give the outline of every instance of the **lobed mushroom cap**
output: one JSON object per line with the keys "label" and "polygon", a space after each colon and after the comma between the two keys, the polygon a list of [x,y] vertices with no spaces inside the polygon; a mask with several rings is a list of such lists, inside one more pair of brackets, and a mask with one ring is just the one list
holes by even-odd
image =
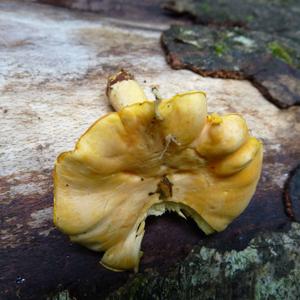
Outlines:
{"label": "lobed mushroom cap", "polygon": [[54,174],[54,221],[56,226],[70,237],[72,241],[79,243],[93,250],[105,252],[101,263],[112,270],[137,269],[141,255],[140,247],[144,232],[145,220],[148,214],[160,215],[166,210],[175,210],[182,216],[191,216],[206,234],[224,230],[246,207],[254,193],[261,172],[263,149],[261,142],[249,135],[245,120],[237,114],[219,116],[215,114],[207,116],[206,99],[205,94],[200,91],[191,91],[160,102],[157,108],[154,102],[147,101],[127,106],[116,112],[110,113],[96,121],[77,142],[75,150],[63,153],[57,158]]}

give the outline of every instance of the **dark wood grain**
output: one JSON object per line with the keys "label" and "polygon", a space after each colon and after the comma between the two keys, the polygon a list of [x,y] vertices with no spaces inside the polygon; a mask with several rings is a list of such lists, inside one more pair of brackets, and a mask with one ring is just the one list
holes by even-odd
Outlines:
{"label": "dark wood grain", "polygon": [[[52,194],[48,194],[42,197],[27,197],[15,199],[9,204],[2,206],[4,221],[1,227],[9,231],[18,239],[23,239],[18,247],[0,249],[0,266],[1,272],[0,279],[0,297],[7,300],[16,299],[17,294],[23,299],[43,299],[48,295],[62,289],[67,289],[78,299],[102,299],[124,283],[133,275],[131,272],[115,273],[105,269],[99,264],[101,255],[69,242],[67,237],[54,229],[51,221],[44,223],[43,228],[33,229],[27,225],[32,212],[52,205]],[[148,218],[146,224],[146,233],[141,247],[145,252],[140,265],[140,271],[144,272],[153,267],[163,273],[183,259],[195,245],[203,245],[221,250],[235,249],[239,250],[246,247],[250,239],[263,230],[285,230],[289,228],[290,220],[285,213],[282,198],[282,189],[272,184],[266,184],[272,175],[264,171],[262,178],[255,195],[246,211],[223,232],[206,237],[197,227],[191,219],[187,221],[174,214],[167,214],[159,218],[153,217]],[[271,164],[279,160],[284,161],[288,170],[295,166],[297,162],[295,152],[277,157],[266,155],[265,163]],[[22,215],[23,226],[17,230],[14,223],[10,221],[11,217]],[[42,229],[50,229],[51,233],[46,238],[39,235]],[[26,238],[30,235],[30,241]]]}

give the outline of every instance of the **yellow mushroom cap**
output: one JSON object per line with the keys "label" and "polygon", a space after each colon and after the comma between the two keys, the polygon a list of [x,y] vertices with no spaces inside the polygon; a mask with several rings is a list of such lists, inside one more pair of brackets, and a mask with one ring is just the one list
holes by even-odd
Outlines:
{"label": "yellow mushroom cap", "polygon": [[[121,108],[118,112],[110,113],[96,121],[78,141],[74,150],[60,155],[56,162],[54,174],[54,221],[56,226],[70,237],[72,241],[77,242],[93,250],[105,252],[101,263],[112,270],[137,269],[141,256],[140,247],[144,232],[145,219],[149,214],[160,215],[166,210],[172,210],[183,216],[191,216],[206,234],[224,230],[246,207],[254,193],[261,172],[263,148],[261,142],[249,135],[246,123],[241,116],[233,115],[219,116],[215,115],[207,116],[205,93],[199,91],[191,91],[160,102],[156,109],[154,102],[146,101]],[[158,110],[160,118],[155,114]]]}

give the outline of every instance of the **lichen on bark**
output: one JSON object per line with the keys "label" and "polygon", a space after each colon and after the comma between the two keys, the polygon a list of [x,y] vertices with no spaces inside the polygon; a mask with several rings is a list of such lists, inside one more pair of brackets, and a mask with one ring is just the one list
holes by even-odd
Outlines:
{"label": "lichen on bark", "polygon": [[111,300],[124,299],[236,299],[300,299],[300,288],[299,284],[300,276],[300,224],[292,223],[290,230],[286,232],[265,232],[254,238],[244,250],[238,251],[234,250],[222,252],[216,249],[199,246],[193,249],[185,260],[165,274],[153,270],[145,274],[138,274],[125,285],[107,298]]}

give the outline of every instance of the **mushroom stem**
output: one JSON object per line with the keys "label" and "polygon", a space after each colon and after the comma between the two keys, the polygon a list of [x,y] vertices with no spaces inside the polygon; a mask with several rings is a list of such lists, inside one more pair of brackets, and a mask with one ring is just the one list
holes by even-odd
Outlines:
{"label": "mushroom stem", "polygon": [[143,90],[134,78],[134,76],[130,73],[125,70],[121,69],[119,72],[113,75],[108,78],[106,93],[110,103],[116,111],[118,111],[127,106],[133,104],[137,103],[141,103],[147,100],[146,96]]}

